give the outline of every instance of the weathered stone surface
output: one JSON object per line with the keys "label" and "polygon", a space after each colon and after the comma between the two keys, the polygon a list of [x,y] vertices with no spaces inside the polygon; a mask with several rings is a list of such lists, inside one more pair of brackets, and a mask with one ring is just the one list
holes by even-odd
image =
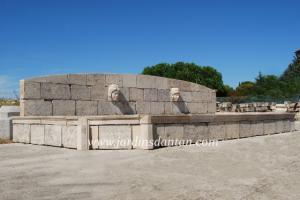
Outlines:
{"label": "weathered stone surface", "polygon": [[90,134],[89,138],[90,146],[91,149],[99,149],[99,127],[97,126],[90,126]]}
{"label": "weathered stone surface", "polygon": [[127,87],[134,88],[137,86],[137,80],[136,75],[128,74],[124,74],[123,77],[123,87]]}
{"label": "weathered stone surface", "polygon": [[139,75],[137,77],[137,88],[157,88],[156,85],[157,87],[156,77],[151,76]]}
{"label": "weathered stone surface", "polygon": [[108,86],[112,84],[116,84],[120,87],[123,87],[123,79],[122,75],[116,74],[107,74],[105,75],[106,79],[106,86]]}
{"label": "weathered stone surface", "polygon": [[240,122],[240,138],[249,137],[253,136],[251,129],[251,122],[249,121],[244,121]]}
{"label": "weathered stone surface", "polygon": [[45,125],[45,143],[46,145],[55,146],[61,146],[62,144],[62,136],[61,138],[62,131],[62,127],[58,125]]}
{"label": "weathered stone surface", "polygon": [[187,103],[187,106],[189,113],[195,114],[196,113],[207,113],[207,103]]}
{"label": "weathered stone surface", "polygon": [[234,139],[239,138],[240,130],[240,126],[238,122],[226,122],[225,125],[226,139]]}
{"label": "weathered stone surface", "polygon": [[180,95],[183,101],[188,102],[192,102],[192,96],[191,92],[180,92]]}
{"label": "weathered stone surface", "polygon": [[209,123],[208,125],[209,137],[210,139],[221,140],[225,140],[226,138],[225,126],[223,122],[219,122],[221,123]]}
{"label": "weathered stone surface", "polygon": [[162,102],[151,102],[150,105],[150,110],[151,114],[163,114],[164,112],[164,103]]}
{"label": "weathered stone surface", "polygon": [[158,101],[163,102],[169,102],[170,100],[170,91],[165,89],[159,89],[157,93],[157,95]]}
{"label": "weathered stone surface", "polygon": [[290,132],[291,130],[291,124],[290,120],[283,120],[283,132]]}
{"label": "weathered stone surface", "polygon": [[58,116],[66,116],[71,115],[71,116],[75,115],[75,101],[73,100],[54,100],[52,101],[53,107],[53,115]]}
{"label": "weathered stone surface", "polygon": [[135,114],[136,112],[135,103],[133,102],[115,102],[99,101],[98,104],[98,114],[101,115],[118,114]]}
{"label": "weathered stone surface", "polygon": [[130,125],[109,125],[105,126],[99,126],[99,148],[102,149],[131,149],[132,147],[131,143],[132,141],[131,137],[132,132],[131,127]]}
{"label": "weathered stone surface", "polygon": [[13,127],[13,141],[15,142],[26,143],[30,143],[30,125],[28,124],[14,124]]}
{"label": "weathered stone surface", "polygon": [[264,134],[275,134],[276,132],[276,122],[272,120],[266,120],[268,121],[264,121]]}
{"label": "weathered stone surface", "polygon": [[130,95],[129,100],[132,101],[143,101],[144,97],[144,93],[143,89],[135,88],[130,88],[129,93],[130,91]]}
{"label": "weathered stone surface", "polygon": [[30,143],[35,144],[40,144],[40,145],[44,144],[45,130],[45,129],[44,125],[31,125],[31,138]]}
{"label": "weathered stone surface", "polygon": [[141,134],[140,134],[141,132],[140,125],[133,125],[132,128],[132,147],[135,148],[140,148],[143,141],[142,142],[143,138],[141,138]]}
{"label": "weathered stone surface", "polygon": [[277,122],[276,120],[276,133],[280,133],[284,132],[284,122],[282,120],[278,120]]}
{"label": "weathered stone surface", "polygon": [[46,83],[42,83],[41,86],[41,98],[46,99],[70,99],[70,89],[69,85],[60,84]]}
{"label": "weathered stone surface", "polygon": [[150,108],[151,110],[150,105],[152,103],[148,102],[143,102],[137,101],[136,104],[136,112],[142,114],[144,114],[151,113]]}
{"label": "weathered stone surface", "polygon": [[213,103],[210,102],[208,103],[207,104],[207,112],[210,113],[215,113],[216,111],[216,102],[211,102]]}
{"label": "weathered stone surface", "polygon": [[65,84],[69,84],[69,82],[68,75],[56,75],[52,76],[47,76],[34,78],[27,80],[30,81],[31,81],[43,83],[52,83]]}
{"label": "weathered stone surface", "polygon": [[87,85],[92,85],[105,86],[105,74],[87,74]]}
{"label": "weathered stone surface", "polygon": [[63,147],[70,148],[77,148],[77,126],[62,126],[62,143]]}
{"label": "weathered stone surface", "polygon": [[153,101],[157,101],[157,89],[144,89],[144,101],[149,101],[149,102]]}
{"label": "weathered stone surface", "polygon": [[19,116],[20,114],[20,107],[18,106],[2,106],[0,109],[0,139],[12,139],[12,126],[11,117],[15,116]]}
{"label": "weathered stone surface", "polygon": [[52,115],[52,105],[51,101],[37,100],[23,100],[20,102],[21,106],[21,111],[20,115],[23,116],[48,116]]}
{"label": "weathered stone surface", "polygon": [[184,144],[184,126],[181,124],[166,124],[164,128],[164,132],[161,132],[159,136],[161,138],[161,142],[160,145],[163,146],[172,146]]}
{"label": "weathered stone surface", "polygon": [[173,112],[172,104],[174,103],[171,102],[165,102],[164,105],[164,113],[167,114],[172,114]]}
{"label": "weathered stone surface", "polygon": [[69,74],[68,76],[69,84],[83,85],[87,85],[87,75],[85,74]]}
{"label": "weathered stone surface", "polygon": [[254,122],[251,122],[251,132],[252,136],[259,136],[264,134],[264,126],[263,122],[256,121],[252,121]]}
{"label": "weathered stone surface", "polygon": [[91,86],[91,100],[95,100],[106,99],[104,100],[108,99],[107,95],[108,91],[107,92],[107,87],[106,87],[103,85],[93,85],[95,86]]}
{"label": "weathered stone surface", "polygon": [[98,111],[98,102],[96,101],[76,101],[76,115],[80,116],[87,115],[97,115]]}
{"label": "weathered stone surface", "polygon": [[21,80],[20,83],[20,98],[23,99],[37,99],[41,98],[41,83],[29,81]]}
{"label": "weathered stone surface", "polygon": [[191,143],[195,143],[200,142],[203,140],[205,140],[209,139],[208,128],[207,124],[205,123],[201,123],[199,124],[190,124],[184,125],[184,135],[183,139],[187,141],[187,142],[191,141]]}
{"label": "weathered stone surface", "polygon": [[71,99],[76,100],[90,100],[91,98],[91,91],[89,87],[80,85],[71,85]]}

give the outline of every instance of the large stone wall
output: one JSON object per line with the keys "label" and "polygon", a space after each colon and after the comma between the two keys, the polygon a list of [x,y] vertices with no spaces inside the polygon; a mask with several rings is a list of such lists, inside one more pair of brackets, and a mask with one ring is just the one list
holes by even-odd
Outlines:
{"label": "large stone wall", "polygon": [[[120,74],[71,74],[67,75],[60,75],[34,78],[20,81],[21,112],[21,116],[77,116],[136,114],[185,114],[189,113],[196,114],[215,113],[216,109],[216,95],[215,91],[201,85],[196,84],[184,81],[153,76]],[[108,97],[108,86],[112,84],[117,84],[120,89],[120,100],[116,102],[110,101]],[[180,101],[174,103],[170,99],[170,88],[179,88],[180,92]]]}

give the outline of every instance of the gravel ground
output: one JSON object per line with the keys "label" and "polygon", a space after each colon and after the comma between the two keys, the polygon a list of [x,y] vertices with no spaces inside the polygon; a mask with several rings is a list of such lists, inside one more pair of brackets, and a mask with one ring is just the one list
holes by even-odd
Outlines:
{"label": "gravel ground", "polygon": [[0,199],[39,199],[140,199],[281,199],[300,199],[300,132],[282,134],[219,142],[217,147],[185,146],[165,148],[150,151],[140,150],[127,150],[79,151],[52,147],[20,144],[0,144]]}

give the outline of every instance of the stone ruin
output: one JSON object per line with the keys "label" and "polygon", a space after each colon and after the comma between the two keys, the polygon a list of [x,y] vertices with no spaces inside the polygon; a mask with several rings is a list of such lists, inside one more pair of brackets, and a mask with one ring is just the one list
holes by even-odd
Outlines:
{"label": "stone ruin", "polygon": [[221,140],[232,139],[294,131],[294,114],[288,113],[216,113],[216,92],[204,86],[184,81],[153,76],[141,75],[111,74],[68,74],[33,78],[20,81],[20,98],[21,113],[19,117],[13,117],[12,121],[13,127],[13,141],[18,142],[78,149],[78,150],[99,149],[151,149],[163,146],[173,146],[175,141],[194,143],[205,140]]}

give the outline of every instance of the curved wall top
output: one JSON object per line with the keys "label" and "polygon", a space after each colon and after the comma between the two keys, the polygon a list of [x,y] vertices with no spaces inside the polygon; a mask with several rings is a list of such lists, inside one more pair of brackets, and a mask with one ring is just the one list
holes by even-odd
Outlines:
{"label": "curved wall top", "polygon": [[66,75],[59,75],[40,77],[20,81],[21,116],[61,116],[104,115],[141,114],[151,114],[155,115],[162,114],[184,114],[191,113],[195,114],[214,113],[216,109],[216,95],[215,91],[201,85],[185,81],[146,75],[116,74],[70,74]]}

